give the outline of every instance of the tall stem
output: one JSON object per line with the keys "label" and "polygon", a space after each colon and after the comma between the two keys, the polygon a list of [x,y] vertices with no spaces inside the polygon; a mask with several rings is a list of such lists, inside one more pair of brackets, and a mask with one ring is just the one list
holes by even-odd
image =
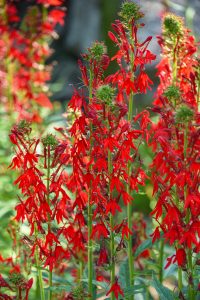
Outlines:
{"label": "tall stem", "polygon": [[[111,287],[115,282],[115,256],[114,239],[114,234],[113,230],[114,224],[114,219],[112,213],[110,213],[110,250],[111,268],[111,274],[110,272],[111,278]],[[109,202],[111,199],[111,182],[112,166],[112,155],[109,149],[108,151],[108,167],[109,185]],[[115,298],[113,291],[111,294],[111,300],[114,300]]]}
{"label": "tall stem", "polygon": [[181,267],[178,267],[178,287],[180,291],[181,291],[183,287],[182,278],[182,271]]}
{"label": "tall stem", "polygon": [[[111,235],[110,242],[111,264],[111,287],[115,282],[115,263],[114,246],[114,238],[113,227],[114,223],[113,216],[114,215],[110,214],[110,219]],[[113,291],[111,294],[111,300],[114,300],[115,298]]]}
{"label": "tall stem", "polygon": [[[115,238],[113,230],[114,224],[114,218],[111,212],[110,214],[110,282],[112,287],[115,282],[115,241],[114,237]],[[108,152],[108,181],[109,179],[108,186],[108,197],[109,201],[112,201],[111,182],[112,170],[113,170],[112,161],[112,153],[109,149]],[[105,106],[106,110],[106,120],[107,130],[109,133],[110,128],[108,116],[109,114],[109,106],[107,105]],[[111,295],[111,300],[114,300],[115,298],[114,293],[112,290]]]}
{"label": "tall stem", "polygon": [[92,292],[93,290],[92,283],[93,271],[92,273],[93,257],[93,243],[91,238],[92,230],[92,213],[91,196],[91,188],[90,190],[88,200],[88,291],[89,297],[92,297]]}
{"label": "tall stem", "polygon": [[[132,247],[133,247],[132,240],[132,235],[128,233],[128,239],[127,237],[128,243],[128,253],[129,273],[129,282],[130,286],[134,286],[134,261]],[[134,96],[133,92],[131,92],[129,97],[128,112],[128,121],[131,126],[131,122],[133,113],[133,96]],[[132,170],[132,165],[131,161],[128,161],[127,169],[128,181],[128,182],[126,190],[129,195],[130,195],[131,191],[130,180]],[[130,201],[127,206],[127,211],[128,227],[131,231],[132,229],[132,204]],[[131,80],[134,81],[134,61],[135,57],[133,50],[131,50],[130,57],[130,69],[132,73],[131,76]],[[129,34],[130,44],[132,45],[132,49],[134,49],[134,41],[132,37],[132,27],[130,27],[129,30]],[[134,300],[134,295],[133,295],[129,297],[129,300]]]}
{"label": "tall stem", "polygon": [[[188,296],[190,300],[194,300],[195,298],[193,286],[193,266],[192,257],[192,253],[191,249],[188,249],[187,252],[187,260],[189,276],[189,282]],[[189,123],[186,122],[186,127],[184,130],[184,159],[186,163],[187,156],[188,138]],[[190,210],[188,207],[186,215],[186,222],[189,223],[190,219]],[[184,198],[186,202],[187,192],[187,187],[185,184],[184,189]]]}
{"label": "tall stem", "polygon": [[[48,146],[47,151],[47,202],[50,207],[50,163],[51,157],[50,150],[50,146]],[[50,265],[49,268],[49,288],[48,299],[51,300],[52,300],[52,289],[51,291],[52,283],[52,271],[50,269]],[[50,234],[51,230],[51,217],[48,213],[48,231]],[[49,246],[49,249],[51,255],[51,246]]]}
{"label": "tall stem", "polygon": [[[92,230],[92,206],[91,202],[92,190],[92,184],[90,181],[90,185],[88,195],[88,212],[87,210],[88,216],[88,262],[88,295],[92,300],[93,294],[93,288],[92,284],[93,274],[93,242],[91,238]],[[92,99],[92,91],[93,75],[92,71],[90,68],[89,75],[89,103],[91,103]],[[92,124],[90,121],[89,128],[90,140],[89,159],[90,161],[92,150]],[[90,172],[92,167],[90,165]]]}
{"label": "tall stem", "polygon": [[[128,252],[129,270],[129,280],[130,286],[133,286],[134,284],[134,263],[132,247],[132,235],[130,234],[128,234]],[[131,231],[132,225],[132,203],[129,202],[127,206],[127,213],[128,223],[128,227]],[[129,100],[128,120],[130,122],[131,122],[133,111],[133,94],[131,93]],[[128,177],[128,182],[126,190],[129,195],[131,191],[130,185],[131,169],[131,163],[132,162],[128,161],[127,171]],[[134,296],[130,296],[130,300],[134,299]]]}
{"label": "tall stem", "polygon": [[193,300],[195,300],[194,288],[193,283],[193,266],[192,257],[192,253],[191,249],[188,249],[187,254],[188,265],[189,275],[190,279],[189,277],[189,286],[188,295],[188,299]]}
{"label": "tall stem", "polygon": [[[176,84],[177,78],[177,62],[176,45],[177,41],[175,38],[174,45],[175,43],[174,50],[174,54],[172,68],[172,83],[175,84]],[[183,287],[183,283],[182,268],[180,267],[178,267],[178,287],[180,291],[181,291]],[[179,209],[179,204],[178,193],[177,194],[177,206]],[[185,146],[184,144],[184,158],[185,156]],[[177,104],[175,101],[175,106],[176,108]],[[178,244],[177,247],[179,247]],[[185,139],[184,140],[185,142]]]}
{"label": "tall stem", "polygon": [[173,55],[172,68],[172,83],[173,85],[176,84],[177,80],[177,55],[176,51],[177,43],[177,38],[175,38],[174,41]]}
{"label": "tall stem", "polygon": [[159,280],[162,284],[163,280],[163,262],[164,246],[164,242],[163,238],[160,242],[160,246],[159,257]]}
{"label": "tall stem", "polygon": [[[36,264],[37,268],[37,273],[39,285],[40,293],[40,298],[41,300],[45,300],[44,286],[43,285],[42,273],[39,261],[39,255],[38,246],[36,246],[35,257]],[[35,224],[35,236],[37,240],[37,229]]]}

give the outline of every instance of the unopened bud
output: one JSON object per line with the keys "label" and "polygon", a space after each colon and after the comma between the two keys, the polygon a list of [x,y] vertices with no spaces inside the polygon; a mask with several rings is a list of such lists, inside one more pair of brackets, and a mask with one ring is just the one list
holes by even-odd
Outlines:
{"label": "unopened bud", "polygon": [[96,93],[96,97],[101,100],[107,105],[111,105],[112,103],[113,98],[114,96],[114,92],[115,92],[114,88],[113,88],[108,85],[103,85],[98,88]]}
{"label": "unopened bud", "polygon": [[102,60],[103,55],[105,55],[107,51],[106,52],[106,47],[104,43],[102,42],[94,42],[90,48],[88,49],[89,55],[89,59],[94,59],[99,62],[100,61]]}
{"label": "unopened bud", "polygon": [[169,13],[164,16],[163,23],[163,29],[165,34],[169,34],[174,36],[178,35],[182,35],[183,33],[183,22],[182,18],[179,17],[173,14]]}
{"label": "unopened bud", "polygon": [[194,114],[193,110],[186,105],[184,105],[180,107],[177,111],[175,117],[176,123],[187,123],[191,121],[192,121]]}
{"label": "unopened bud", "polygon": [[50,147],[55,148],[58,144],[58,142],[55,136],[56,135],[51,134],[47,134],[46,137],[45,136],[42,140],[42,142],[45,147],[48,146],[52,146]]}
{"label": "unopened bud", "polygon": [[140,8],[136,3],[128,1],[126,1],[122,3],[121,10],[119,14],[125,23],[126,24],[128,24],[134,20],[135,21],[136,21],[142,18],[144,15],[141,11],[140,13]]}
{"label": "unopened bud", "polygon": [[172,101],[177,102],[178,99],[179,101],[181,94],[179,88],[176,86],[172,85],[170,86],[165,90],[164,95],[164,96],[168,98],[168,100]]}

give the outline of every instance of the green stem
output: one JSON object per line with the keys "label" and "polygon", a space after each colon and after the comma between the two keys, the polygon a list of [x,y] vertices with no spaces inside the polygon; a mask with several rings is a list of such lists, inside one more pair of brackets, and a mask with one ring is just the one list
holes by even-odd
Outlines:
{"label": "green stem", "polygon": [[[114,234],[113,230],[114,224],[114,219],[112,213],[110,213],[110,252],[111,268],[110,275],[111,281],[111,287],[115,282],[115,250],[114,245],[115,247],[114,238]],[[109,149],[108,151],[108,167],[109,185],[109,201],[111,201],[111,182],[112,166],[112,155]],[[115,298],[113,291],[111,294],[111,300],[114,300]]]}
{"label": "green stem", "polygon": [[42,272],[40,268],[39,260],[38,247],[37,247],[35,255],[36,265],[37,266],[38,278],[40,290],[40,296],[41,300],[45,300],[44,286],[43,285]]}
{"label": "green stem", "polygon": [[[130,286],[134,286],[134,260],[132,248],[133,247],[132,240],[132,235],[128,233],[127,243],[128,241],[128,250],[127,248],[128,253],[129,273],[129,282]],[[134,96],[133,92],[131,92],[129,97],[128,112],[128,121],[131,126],[131,122],[133,114],[133,96]],[[131,161],[128,161],[127,169],[128,181],[128,182],[126,190],[129,195],[130,195],[131,191],[130,180],[132,169],[132,165]],[[128,227],[131,231],[132,229],[132,204],[130,201],[127,206],[127,211]],[[134,81],[134,62],[135,56],[134,58],[134,53],[131,49],[130,56],[130,69],[132,73],[131,80]],[[132,26],[130,26],[128,34],[129,34],[130,43],[134,50],[134,41],[132,37]],[[134,300],[134,295],[133,295],[129,297],[129,300]]]}
{"label": "green stem", "polygon": [[[130,233],[128,236],[128,252],[129,270],[129,278],[130,286],[133,286],[134,284],[134,263],[132,247],[132,236]],[[127,206],[127,213],[128,223],[128,227],[131,231],[132,227],[132,204],[130,201]],[[129,100],[128,120],[130,122],[131,122],[133,111],[133,94],[131,93]],[[130,195],[131,190],[130,186],[131,168],[131,163],[132,162],[128,161],[127,172],[129,180],[128,179],[127,189],[126,189],[128,194]],[[130,296],[130,300],[134,299],[134,296]]]}
{"label": "green stem", "polygon": [[[111,263],[111,287],[115,282],[115,263],[114,246],[114,235],[113,230],[114,222],[112,214],[110,214],[110,219],[111,235],[110,243]],[[114,300],[115,298],[113,291],[111,294],[111,300]]]}
{"label": "green stem", "polygon": [[164,247],[164,242],[163,238],[160,242],[160,246],[159,257],[159,280],[162,284],[163,280],[163,263]]}
{"label": "green stem", "polygon": [[187,253],[188,267],[189,272],[189,276],[191,276],[191,278],[189,278],[189,285],[188,296],[189,298],[187,299],[194,300],[195,300],[194,288],[193,283],[193,268],[192,257],[192,253],[191,249],[188,249]]}
{"label": "green stem", "polygon": [[[172,83],[175,84],[176,84],[177,78],[177,56],[175,50],[175,46],[174,48],[174,56],[172,68]],[[180,291],[182,290],[183,286],[182,269],[181,267],[178,267],[178,287]],[[180,206],[179,204],[178,193],[175,194],[177,194],[176,203],[178,208],[180,209],[179,206]],[[185,153],[186,153],[185,143],[184,145],[184,152]],[[176,100],[175,102],[175,108],[177,105]],[[174,44],[176,45],[176,40],[175,38]],[[176,246],[179,248],[179,245]],[[185,154],[184,154],[184,158],[185,156]],[[184,140],[185,142],[185,137]]]}
{"label": "green stem", "polygon": [[[188,275],[192,278],[189,278],[189,283],[188,296],[190,300],[195,300],[195,298],[193,286],[193,268],[192,257],[192,253],[191,249],[188,249],[187,253],[187,257],[188,271],[189,274]],[[187,155],[188,139],[188,135],[189,125],[190,124],[186,123],[186,127],[184,131],[184,158],[186,164]],[[186,214],[186,222],[189,223],[190,219],[190,210],[188,207]],[[184,198],[186,202],[187,192],[187,187],[185,184],[184,189]]]}
{"label": "green stem", "polygon": [[145,296],[146,294],[145,300],[150,300],[150,294],[148,286],[145,287],[146,291]]}
{"label": "green stem", "polygon": [[[50,161],[51,157],[50,150],[50,146],[48,146],[47,151],[47,202],[50,207]],[[53,287],[52,286],[52,270],[50,270],[50,265],[49,268],[49,288]],[[50,234],[51,230],[51,217],[48,213],[48,231]],[[50,288],[48,294],[48,299],[51,300],[52,300],[52,291]],[[49,249],[51,255],[51,246],[49,246]]]}
{"label": "green stem", "polygon": [[[88,295],[92,300],[93,294],[93,287],[92,283],[93,275],[93,242],[91,238],[92,230],[92,216],[93,218],[92,209],[91,199],[92,193],[92,184],[90,181],[90,185],[88,195],[88,212],[87,210],[88,216]],[[93,75],[92,71],[90,68],[89,75],[89,103],[91,103],[92,99],[92,91]],[[92,148],[92,124],[91,121],[89,125],[90,135],[90,144],[89,155],[89,159],[91,158]],[[90,171],[92,170],[92,166],[90,166]]]}
{"label": "green stem", "polygon": [[174,41],[174,45],[173,54],[174,54],[172,68],[172,84],[175,84],[177,79],[177,60],[176,47],[177,41],[176,37]]}
{"label": "green stem", "polygon": [[[39,255],[38,246],[36,246],[35,254],[35,258],[37,269],[37,273],[39,285],[40,293],[40,298],[41,300],[45,300],[44,286],[43,285],[42,273],[39,261]],[[37,226],[35,223],[35,236],[37,240],[37,230],[36,226]]]}
{"label": "green stem", "polygon": [[[192,253],[191,249],[188,249],[187,252],[187,262],[188,276],[190,276],[189,280],[188,284],[189,282],[188,295],[188,299],[193,300],[195,300],[195,297],[193,283],[193,266],[192,257]],[[186,222],[189,223],[190,217],[190,213],[188,208],[186,215]]]}
{"label": "green stem", "polygon": [[16,294],[16,300],[20,300],[20,295],[19,288],[17,288],[16,292],[17,296]]}
{"label": "green stem", "polygon": [[90,202],[91,196],[91,192],[89,192],[88,205],[88,291],[89,297],[92,297],[92,289],[93,291],[92,283],[93,271],[92,273],[93,259],[93,243],[91,238],[92,230],[92,206]]}
{"label": "green stem", "polygon": [[181,291],[183,287],[182,278],[182,271],[181,267],[178,267],[178,285],[179,291]]}
{"label": "green stem", "polygon": [[81,282],[83,275],[83,261],[81,261],[83,260],[79,261],[79,280],[80,284],[83,282]]}

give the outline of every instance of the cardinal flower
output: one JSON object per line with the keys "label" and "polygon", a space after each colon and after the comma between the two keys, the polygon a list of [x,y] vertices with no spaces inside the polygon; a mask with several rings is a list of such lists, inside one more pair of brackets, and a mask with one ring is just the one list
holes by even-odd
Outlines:
{"label": "cardinal flower", "polygon": [[107,293],[106,296],[107,296],[112,292],[113,292],[117,300],[119,296],[119,294],[124,297],[124,293],[120,286],[118,282],[118,281],[117,279],[113,285],[112,285],[110,289]]}

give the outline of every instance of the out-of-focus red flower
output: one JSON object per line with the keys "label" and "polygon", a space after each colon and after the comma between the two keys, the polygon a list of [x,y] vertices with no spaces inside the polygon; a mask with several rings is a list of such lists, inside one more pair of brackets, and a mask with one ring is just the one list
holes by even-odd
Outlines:
{"label": "out-of-focus red flower", "polygon": [[112,285],[110,289],[106,294],[107,297],[111,292],[113,292],[117,300],[119,296],[119,294],[124,297],[124,293],[120,286],[118,282],[118,280],[116,280],[116,282]]}

